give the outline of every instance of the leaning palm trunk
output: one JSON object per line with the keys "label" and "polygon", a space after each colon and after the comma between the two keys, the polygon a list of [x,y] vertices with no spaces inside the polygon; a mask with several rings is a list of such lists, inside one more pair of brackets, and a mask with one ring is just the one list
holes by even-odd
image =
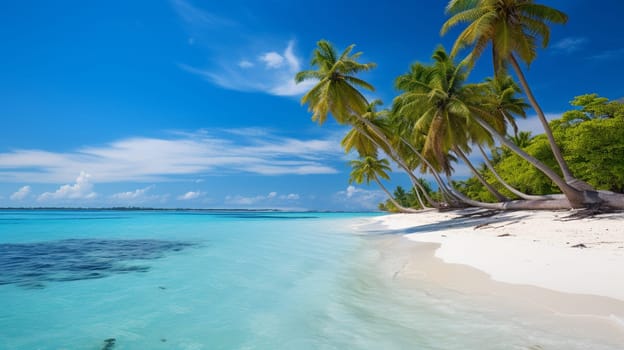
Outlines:
{"label": "leaning palm trunk", "polygon": [[[429,196],[427,192],[417,180],[409,168],[383,132],[375,125],[367,119],[355,114],[355,116],[359,121],[363,123],[372,130],[377,137],[385,144],[385,148],[380,145],[364,131],[360,130],[374,143],[381,149],[385,152],[387,148],[390,157],[401,167],[407,172],[414,186],[418,187],[423,193],[426,199],[433,207],[438,208],[440,207],[439,203],[438,203]],[[424,204],[422,208],[425,208]]]}
{"label": "leaning palm trunk", "polygon": [[[556,160],[561,170],[565,180],[568,183],[574,183],[578,181],[572,174],[566,162],[558,145],[555,140],[545,115],[534,96],[522,71],[521,68],[513,54],[510,54],[510,61],[528,99],[531,105],[536,112],[539,119],[543,127]],[[585,186],[589,186],[587,184],[583,183]]]}
{"label": "leaning palm trunk", "polygon": [[563,209],[570,209],[570,202],[564,197],[547,200],[517,200],[504,202],[492,203],[482,202],[471,199],[463,194],[452,186],[449,179],[449,185],[453,194],[469,205],[486,209],[501,210],[531,210],[542,209],[546,210]]}
{"label": "leaning palm trunk", "polygon": [[[424,202],[421,197],[419,187],[413,187],[413,191],[415,192],[417,200],[419,204],[422,209],[427,209],[427,208],[424,203]],[[416,182],[418,182],[417,180]]]}
{"label": "leaning palm trunk", "polygon": [[373,138],[363,129],[359,125],[351,124],[355,129],[363,135],[377,147],[383,151],[403,169],[407,174],[413,186],[416,193],[419,204],[422,208],[427,208],[422,199],[418,191],[419,188],[423,193],[427,201],[433,206],[437,208],[439,204],[430,197],[422,185],[407,166],[403,160],[398,156],[398,152],[392,150],[387,152],[384,148],[379,145],[378,141]]}
{"label": "leaning palm trunk", "polygon": [[474,175],[484,186],[490,193],[496,197],[499,202],[509,201],[509,198],[503,195],[498,191],[490,184],[489,184],[477,170],[464,153],[460,148],[454,145],[453,150],[468,166],[471,171]]}
{"label": "leaning palm trunk", "polygon": [[541,171],[556,184],[566,197],[573,208],[581,208],[589,204],[595,204],[601,202],[594,196],[588,196],[570,185],[550,168],[540,161],[528,154],[512,142],[499,133],[485,121],[478,116],[474,116],[474,120],[485,129],[500,142]]}
{"label": "leaning palm trunk", "polygon": [[442,195],[448,202],[452,202],[456,199],[451,192],[446,186],[444,182],[438,173],[426,157],[425,157],[409,142],[404,138],[400,136],[400,141],[408,147],[430,170],[432,175],[433,175],[436,182],[438,184],[439,190]]}
{"label": "leaning palm trunk", "polygon": [[380,187],[387,195],[389,199],[392,203],[400,212],[405,213],[417,213],[420,211],[411,208],[407,208],[398,203],[391,194],[376,176],[373,178]]}
{"label": "leaning palm trunk", "polygon": [[550,198],[547,196],[542,196],[530,195],[522,192],[518,190],[505,181],[495,169],[491,163],[486,153],[483,149],[481,145],[477,145],[484,159],[484,161],[487,167],[492,173],[499,182],[508,190],[515,195],[523,199],[530,200],[543,200]]}

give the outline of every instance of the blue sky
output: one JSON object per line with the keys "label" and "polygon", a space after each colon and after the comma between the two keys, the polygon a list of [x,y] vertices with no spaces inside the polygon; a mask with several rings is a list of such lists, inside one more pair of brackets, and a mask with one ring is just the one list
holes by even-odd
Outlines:
{"label": "blue sky", "polygon": [[[306,86],[294,85],[293,73],[306,68],[317,40],[328,39],[341,49],[354,42],[363,53],[363,61],[375,61],[379,67],[362,77],[378,88],[371,96],[390,103],[395,94],[392,81],[415,61],[427,62],[438,43],[450,47],[457,31],[441,38],[438,31],[445,20],[444,1],[321,1],[309,2],[280,0],[219,2],[194,0],[130,1],[113,0],[104,2],[66,1],[2,1],[0,12],[0,206],[137,206],[215,208],[267,208],[354,210],[372,209],[383,196],[374,186],[348,186],[349,158],[338,146],[345,129],[330,121],[319,128],[298,101]],[[576,95],[594,92],[613,99],[624,96],[621,68],[624,63],[624,28],[619,25],[624,3],[618,0],[591,1],[587,0],[542,1],[565,12],[571,17],[567,25],[553,27],[550,48],[541,52],[526,74],[544,110],[553,118],[569,108],[568,102]],[[491,75],[491,65],[485,56],[473,71],[472,81]],[[392,185],[409,183],[403,174],[395,172]],[[529,130],[538,130],[534,117],[520,124]],[[466,175],[461,167],[457,176]]]}

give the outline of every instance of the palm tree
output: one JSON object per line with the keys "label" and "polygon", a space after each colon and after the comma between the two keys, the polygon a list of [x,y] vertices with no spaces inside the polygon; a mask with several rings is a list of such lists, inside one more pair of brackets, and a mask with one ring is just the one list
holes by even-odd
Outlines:
{"label": "palm tree", "polygon": [[519,133],[515,135],[510,137],[510,140],[519,147],[523,148],[528,147],[531,143],[533,138],[531,132],[529,131],[520,131]]}
{"label": "palm tree", "polygon": [[457,144],[467,144],[468,138],[464,127],[469,112],[462,100],[457,87],[462,85],[464,76],[459,68],[447,66],[448,56],[443,48],[438,48],[433,54],[434,66],[426,66],[419,63],[410,66],[410,72],[397,78],[396,87],[405,92],[395,98],[393,105],[397,115],[415,118],[413,125],[413,134],[423,138],[423,144],[422,153],[436,169],[448,174],[451,172],[451,165],[447,156],[452,147]]}
{"label": "palm tree", "polygon": [[471,113],[471,105],[480,101],[475,100],[476,95],[464,88],[463,84],[467,75],[466,70],[461,66],[455,66],[443,47],[439,47],[433,54],[434,65],[430,67],[420,64],[413,64],[409,73],[397,79],[397,87],[406,91],[394,100],[397,114],[413,116],[416,120],[414,126],[416,134],[424,135],[423,155],[431,160],[439,170],[449,174],[451,169],[449,154],[451,150],[466,162],[470,169],[489,191],[500,201],[509,200],[484,180],[465,155],[464,151],[469,151],[468,145],[471,139],[489,139],[489,135],[479,126],[469,122]]}
{"label": "palm tree", "polygon": [[363,159],[353,160],[349,162],[353,169],[350,176],[349,182],[359,184],[364,183],[369,184],[371,180],[374,180],[387,195],[389,199],[398,210],[402,212],[418,212],[418,210],[403,207],[398,201],[396,201],[392,195],[382,183],[379,178],[388,180],[390,178],[387,172],[391,171],[388,160],[384,159],[380,160],[366,155]]}
{"label": "palm tree", "polygon": [[380,139],[382,148],[403,168],[411,174],[383,131],[364,116],[371,107],[363,95],[356,87],[360,87],[374,92],[373,86],[355,76],[358,72],[367,71],[375,67],[375,63],[368,63],[364,64],[357,62],[362,53],[351,54],[355,45],[350,45],[339,57],[332,44],[325,40],[317,42],[317,47],[314,51],[311,65],[318,68],[314,70],[305,70],[296,74],[295,81],[298,83],[308,79],[315,79],[319,82],[302,97],[301,104],[308,104],[309,110],[313,112],[312,119],[320,124],[324,123],[330,112],[338,123],[349,123],[358,129],[363,130],[358,124],[366,126],[374,137]]}
{"label": "palm tree", "polygon": [[[512,138],[522,139],[530,139],[530,132],[518,132],[518,128],[515,122],[515,117],[527,118],[525,111],[528,105],[523,98],[518,97],[521,91],[519,87],[513,79],[508,75],[501,74],[493,78],[486,78],[485,83],[485,91],[487,95],[484,98],[486,102],[484,104],[491,108],[494,113],[500,114],[500,118],[512,126],[514,133]],[[545,199],[545,197],[528,195],[518,190],[506,182],[498,173],[490,161],[481,144],[477,145],[484,159],[485,165],[495,177],[505,188],[518,197],[530,200],[541,199]]]}
{"label": "palm tree", "polygon": [[[446,158],[450,149],[456,146],[463,151],[467,149],[469,142],[482,143],[492,136],[542,171],[562,190],[569,203],[540,203],[538,207],[561,207],[568,206],[581,207],[594,199],[587,198],[580,192],[566,183],[560,176],[540,161],[529,155],[506,138],[506,124],[504,116],[491,107],[490,95],[486,84],[464,84],[467,74],[465,68],[466,60],[456,66],[443,49],[438,49],[434,55],[435,62],[433,66],[414,65],[409,83],[402,81],[409,89],[395,99],[395,106],[401,115],[410,115],[418,119],[413,127],[425,135],[426,141],[422,152],[427,156],[433,156],[438,165],[451,162]],[[474,206],[475,201],[467,202],[465,196],[450,188],[453,195]],[[505,207],[527,208],[533,203],[515,203]]]}
{"label": "palm tree", "polygon": [[451,0],[446,7],[446,12],[452,16],[444,24],[441,30],[443,35],[452,27],[463,22],[469,22],[468,26],[458,37],[453,47],[451,55],[455,56],[460,49],[469,45],[473,46],[469,57],[471,62],[475,61],[491,42],[496,75],[504,72],[507,63],[511,64],[531,105],[536,112],[548,138],[552,151],[561,169],[565,179],[569,183],[579,182],[572,175],[555,140],[544,113],[532,92],[516,57],[523,61],[528,65],[536,58],[537,39],[541,37],[541,46],[545,48],[549,41],[550,34],[549,23],[562,24],[567,22],[567,16],[562,12],[547,6],[535,3],[531,0]]}
{"label": "palm tree", "polygon": [[332,44],[324,40],[317,42],[317,47],[313,53],[312,66],[317,66],[318,70],[306,70],[297,73],[294,80],[298,83],[310,79],[315,79],[319,82],[303,96],[301,102],[309,105],[309,110],[313,113],[312,120],[317,121],[322,125],[330,112],[339,123],[346,123],[353,115],[360,116],[364,114],[368,105],[366,98],[356,87],[360,87],[374,92],[374,86],[354,76],[360,72],[367,71],[375,67],[375,63],[362,64],[357,61],[362,53],[350,54],[356,45],[351,44],[338,56],[336,51]]}
{"label": "palm tree", "polygon": [[526,110],[529,106],[524,99],[518,96],[521,92],[519,87],[510,75],[499,75],[494,78],[486,78],[485,83],[486,92],[488,96],[486,96],[486,104],[496,112],[500,114],[503,120],[511,125],[513,129],[513,135],[518,135],[518,128],[515,121],[516,117],[526,118]]}
{"label": "palm tree", "polygon": [[[347,153],[354,149],[357,150],[360,157],[369,156],[377,157],[377,150],[381,149],[403,169],[408,175],[414,187],[420,189],[429,203],[435,207],[440,205],[431,198],[415,176],[405,160],[405,156],[399,155],[399,151],[392,147],[384,146],[384,142],[377,137],[374,131],[367,125],[358,121],[354,117],[351,123],[353,127],[345,136],[341,142],[341,144]],[[387,111],[376,112],[376,107],[382,104],[381,100],[377,99],[370,103],[365,114],[361,117],[367,120],[379,130],[386,134],[390,133],[387,124],[388,120],[386,117]],[[417,197],[421,206],[426,207],[420,196],[418,190],[416,190]]]}

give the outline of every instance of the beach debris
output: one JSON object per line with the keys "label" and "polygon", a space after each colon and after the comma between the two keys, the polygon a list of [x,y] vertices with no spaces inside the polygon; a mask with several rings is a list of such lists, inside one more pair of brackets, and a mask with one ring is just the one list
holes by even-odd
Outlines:
{"label": "beach debris", "polygon": [[583,209],[575,210],[571,214],[561,218],[559,221],[567,221],[583,219],[590,218],[596,218],[597,215],[612,213],[621,212],[621,210],[616,210],[611,208],[600,206],[594,206],[587,208]]}
{"label": "beach debris", "polygon": [[573,245],[570,247],[575,248],[588,248],[585,244],[581,243],[579,244]]}
{"label": "beach debris", "polygon": [[109,338],[104,340],[104,345],[102,348],[102,350],[112,350],[114,347],[116,343],[116,339],[114,338]]}
{"label": "beach debris", "polygon": [[458,218],[471,218],[475,217],[480,218],[489,217],[493,216],[502,212],[501,210],[480,210],[473,212],[464,214],[457,217]]}
{"label": "beach debris", "polygon": [[486,227],[490,225],[490,223],[481,223],[483,224],[476,225],[473,230],[475,230]]}
{"label": "beach debris", "polygon": [[508,233],[504,233],[504,234],[497,235],[497,237],[508,237],[512,236],[512,235]]}

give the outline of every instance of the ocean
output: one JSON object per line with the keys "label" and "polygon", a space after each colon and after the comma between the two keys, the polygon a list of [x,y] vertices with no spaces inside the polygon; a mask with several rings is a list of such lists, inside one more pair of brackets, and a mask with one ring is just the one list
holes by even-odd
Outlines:
{"label": "ocean", "polygon": [[[376,213],[302,213],[235,211],[0,210],[0,349],[78,349],[101,350],[156,349],[472,349],[584,349],[588,345],[581,339],[562,338],[521,319],[499,315],[498,311],[472,306],[454,293],[398,283],[379,266],[383,253],[378,242],[389,237],[382,232],[357,230]],[[589,344],[594,349],[612,349],[609,345]]]}

